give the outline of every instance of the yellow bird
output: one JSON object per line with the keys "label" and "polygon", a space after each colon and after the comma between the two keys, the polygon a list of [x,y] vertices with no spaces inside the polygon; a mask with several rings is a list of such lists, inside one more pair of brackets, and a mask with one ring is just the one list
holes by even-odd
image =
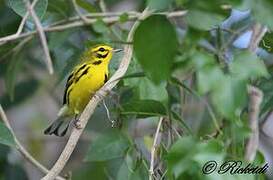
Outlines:
{"label": "yellow bird", "polygon": [[[97,45],[84,52],[81,58],[80,64],[75,67],[70,74],[67,80],[64,94],[63,99],[63,106],[60,110],[58,114],[58,118],[43,132],[49,135],[55,134],[57,136],[64,136],[68,129],[70,122],[65,119],[71,119],[72,116],[76,117],[82,112],[92,96],[94,95],[96,91],[100,89],[108,79],[109,74],[108,71],[108,66],[114,52],[120,51],[120,49],[114,49],[107,45]],[[65,124],[64,128],[61,128],[63,124]]]}

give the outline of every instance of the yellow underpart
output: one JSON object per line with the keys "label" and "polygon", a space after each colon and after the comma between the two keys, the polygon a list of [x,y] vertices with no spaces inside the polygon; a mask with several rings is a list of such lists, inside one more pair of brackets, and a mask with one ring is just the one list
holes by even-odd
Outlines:
{"label": "yellow underpart", "polygon": [[84,75],[82,75],[78,81],[72,84],[68,91],[69,92],[68,97],[68,102],[69,102],[68,106],[70,110],[71,111],[75,114],[77,114],[81,113],[95,92],[103,86],[106,74],[108,77],[108,64],[104,63],[99,64],[101,65],[97,65],[89,64],[85,67],[88,68],[88,73]]}
{"label": "yellow underpart", "polygon": [[[65,93],[65,100],[64,105],[59,112],[58,116],[68,116],[77,115],[81,113],[91,98],[95,93],[98,90],[104,85],[106,79],[106,75],[108,78],[108,65],[112,56],[112,48],[108,46],[100,46],[90,50],[90,52],[84,53],[85,57],[82,57],[82,62],[74,68],[69,77],[67,83]],[[99,57],[98,54],[93,55],[100,47],[102,47],[109,51],[109,54],[104,58],[105,53],[102,51]]]}

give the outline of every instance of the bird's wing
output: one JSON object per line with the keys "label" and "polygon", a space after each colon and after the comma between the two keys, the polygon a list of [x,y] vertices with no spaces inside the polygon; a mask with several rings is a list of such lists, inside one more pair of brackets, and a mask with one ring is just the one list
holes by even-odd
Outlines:
{"label": "bird's wing", "polygon": [[63,100],[63,105],[67,104],[67,98],[68,100],[67,96],[69,87],[70,87],[74,80],[74,71],[72,71],[67,80],[64,93]]}
{"label": "bird's wing", "polygon": [[84,63],[82,64],[81,64],[75,67],[68,77],[64,93],[63,100],[63,104],[69,104],[69,98],[68,100],[69,93],[71,90],[71,88],[70,88],[73,83],[78,83],[76,82],[80,80],[79,79],[84,75],[87,74],[90,67],[88,63]]}

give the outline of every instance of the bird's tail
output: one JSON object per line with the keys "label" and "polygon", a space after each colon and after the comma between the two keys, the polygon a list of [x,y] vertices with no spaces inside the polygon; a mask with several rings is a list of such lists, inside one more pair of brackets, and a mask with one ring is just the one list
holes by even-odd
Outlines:
{"label": "bird's tail", "polygon": [[53,134],[57,136],[61,137],[65,135],[68,129],[70,123],[71,122],[64,119],[66,118],[62,117],[57,118],[51,125],[50,123],[50,126],[46,129],[44,130],[44,134],[48,135],[52,135]]}

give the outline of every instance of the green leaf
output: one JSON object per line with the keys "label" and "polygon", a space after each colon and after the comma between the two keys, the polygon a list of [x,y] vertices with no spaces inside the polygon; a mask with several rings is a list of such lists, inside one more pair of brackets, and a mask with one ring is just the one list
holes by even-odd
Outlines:
{"label": "green leaf", "polygon": [[207,65],[213,65],[215,64],[215,60],[213,56],[207,53],[200,51],[201,52],[196,52],[189,58],[191,58],[191,62],[193,66],[197,69],[200,69]]}
{"label": "green leaf", "polygon": [[133,102],[122,105],[122,109],[121,113],[125,115],[138,115],[142,117],[161,116],[166,116],[167,114],[166,110],[164,106],[164,105],[157,101],[151,100],[140,100],[138,101],[133,101]]}
{"label": "green leaf", "polygon": [[246,86],[246,82],[239,79],[234,78],[230,76],[225,76],[225,79],[220,83],[216,89],[214,89],[211,95],[212,97],[212,101],[215,108],[225,117],[232,119],[239,115],[235,113],[240,112],[244,106],[246,102],[247,94]]}
{"label": "green leaf", "polygon": [[82,166],[74,171],[73,172],[73,179],[77,180],[90,179],[98,180],[103,179],[107,179],[109,177],[107,173],[106,172],[107,168],[106,167],[107,164],[104,162],[93,162],[91,163],[85,163],[84,166]]}
{"label": "green leaf", "polygon": [[117,174],[117,179],[120,180],[126,180],[130,179],[131,176],[134,171],[133,170],[133,158],[129,155],[127,153],[127,155],[124,159],[121,165]]}
{"label": "green leaf", "polygon": [[[143,100],[146,99],[154,100],[162,102],[162,103],[167,105],[168,99],[168,94],[166,88],[166,83],[164,82],[159,83],[161,84],[155,84],[150,80],[148,78],[144,77],[142,77],[146,75],[143,73],[131,73],[133,74],[126,75],[121,78],[123,79],[127,79],[126,83],[126,85],[133,87],[135,87],[138,91],[139,89],[139,98]],[[128,79],[129,78],[135,78],[133,79]],[[142,78],[137,78],[140,77]]]}
{"label": "green leaf", "polygon": [[129,180],[146,180],[149,175],[148,174],[146,163],[145,165],[143,160],[139,162],[139,163],[132,173]]}
{"label": "green leaf", "polygon": [[170,177],[174,176],[176,180],[177,179],[185,179],[181,177],[203,177],[204,174],[200,170],[207,161],[215,160],[217,163],[221,163],[224,157],[225,152],[223,146],[216,140],[212,140],[205,142],[198,142],[197,139],[191,136],[186,136],[181,138],[180,138],[172,145],[166,158],[168,166],[168,173]]}
{"label": "green leaf", "polygon": [[196,139],[190,136],[186,136],[179,139],[172,145],[166,158],[167,160],[168,168],[168,172],[171,176],[173,174],[176,178],[180,176],[179,175],[188,170],[189,170],[189,168],[195,166],[189,158],[190,157],[196,153],[196,148],[195,150],[196,144]]}
{"label": "green leaf", "polygon": [[217,26],[225,19],[223,17],[217,14],[210,12],[203,11],[197,10],[190,10],[187,15],[186,18],[187,23],[192,27],[201,30],[209,30],[216,27]]}
{"label": "green leaf", "polygon": [[13,136],[7,127],[1,122],[0,123],[0,144],[2,144],[12,147],[16,147],[16,144],[14,140]]}
{"label": "green leaf", "polygon": [[212,159],[216,161],[217,162],[221,162],[223,159],[224,151],[224,147],[218,142],[220,141],[214,140],[210,140],[210,141],[203,143],[199,143],[196,148],[197,148],[200,153],[194,155],[193,159],[201,165],[201,166],[207,162],[207,161]]}
{"label": "green leaf", "polygon": [[[23,0],[9,0],[9,5],[16,13],[22,17],[24,17],[25,13],[27,12],[25,4]],[[41,18],[43,17],[46,11],[48,4],[48,0],[38,0],[34,8],[35,11],[38,17]]]}
{"label": "green leaf", "polygon": [[224,75],[222,71],[219,67],[215,66],[207,66],[201,69],[201,70],[197,72],[198,88],[199,92],[202,94],[204,94],[217,87],[221,82],[224,78]]}
{"label": "green leaf", "polygon": [[184,83],[179,81],[176,77],[171,77],[170,82],[171,83],[172,83],[183,88],[184,89],[190,94],[191,94],[199,98],[199,95],[193,90]]}
{"label": "green leaf", "polygon": [[83,0],[76,0],[77,5],[89,12],[92,13],[97,12],[97,11],[96,7],[93,6],[95,5],[93,5],[87,1]]}
{"label": "green leaf", "polygon": [[73,31],[68,31],[70,30],[66,31],[65,31],[61,33],[57,32],[53,32],[48,35],[48,40],[49,38],[48,45],[49,49],[52,51],[58,48],[63,46],[67,41],[70,36],[71,38],[72,32]]}
{"label": "green leaf", "polygon": [[75,9],[72,3],[73,2],[68,2],[64,0],[50,0],[49,2],[48,0],[47,13],[54,14],[54,16],[58,19],[68,18],[74,14]]}
{"label": "green leaf", "polygon": [[18,53],[17,53],[13,55],[11,60],[6,71],[5,80],[6,87],[10,97],[11,101],[15,100],[14,99],[14,92],[16,80],[16,78],[22,66],[22,62],[23,58],[22,54]]}
{"label": "green leaf", "polygon": [[173,1],[174,0],[147,0],[147,7],[148,5],[151,9],[158,10],[164,10],[169,8]]}
{"label": "green leaf", "polygon": [[249,52],[240,52],[240,53],[235,55],[233,63],[230,64],[230,70],[232,74],[241,79],[256,78],[260,77],[264,77],[268,76],[268,73],[266,68],[262,60],[259,59],[256,55]]}
{"label": "green leaf", "polygon": [[129,17],[130,16],[126,13],[124,13],[119,16],[119,21],[122,23],[124,23],[128,21]]}
{"label": "green leaf", "polygon": [[272,31],[273,27],[273,21],[268,17],[273,17],[273,10],[272,12],[273,6],[273,2],[270,0],[248,0],[246,2],[251,9],[251,13],[252,12],[255,19],[264,25],[267,25]]}
{"label": "green leaf", "polygon": [[138,61],[147,75],[151,80],[157,84],[168,79],[170,75],[173,62],[176,52],[178,43],[176,34],[175,30],[173,26],[165,16],[159,15],[154,15],[149,17],[142,21],[136,30],[134,35],[134,39],[133,46],[136,57]]}
{"label": "green leaf", "polygon": [[161,82],[161,83],[157,85],[155,84],[147,78],[145,77],[146,78],[141,78],[138,83],[140,99],[145,100],[143,99],[147,99],[159,101],[164,104],[167,104],[168,100],[168,94],[166,88],[166,84],[165,82]]}
{"label": "green leaf", "polygon": [[183,120],[181,116],[180,118],[180,115],[173,111],[171,111],[171,113],[172,117],[178,121],[181,125],[183,127],[187,130],[190,135],[193,135],[193,133],[191,129],[184,119]]}
{"label": "green leaf", "polygon": [[129,146],[129,142],[127,138],[122,135],[119,131],[113,131],[109,133],[104,133],[95,139],[91,144],[88,152],[85,158],[85,161],[104,161],[112,159],[121,157],[125,155],[125,151],[127,150]]}
{"label": "green leaf", "polygon": [[18,83],[15,87],[14,99],[17,101],[11,101],[8,94],[4,94],[4,95],[0,97],[0,101],[2,105],[5,109],[8,109],[20,103],[21,103],[28,98],[33,95],[38,88],[39,87],[39,83],[37,80],[33,79],[29,79]]}
{"label": "green leaf", "polygon": [[104,21],[100,19],[97,19],[97,20],[92,26],[95,32],[103,34],[108,34],[110,32],[109,29]]}
{"label": "green leaf", "polygon": [[265,158],[262,152],[258,151],[257,152],[253,163],[256,165],[259,165],[260,166],[265,164],[266,162]]}

